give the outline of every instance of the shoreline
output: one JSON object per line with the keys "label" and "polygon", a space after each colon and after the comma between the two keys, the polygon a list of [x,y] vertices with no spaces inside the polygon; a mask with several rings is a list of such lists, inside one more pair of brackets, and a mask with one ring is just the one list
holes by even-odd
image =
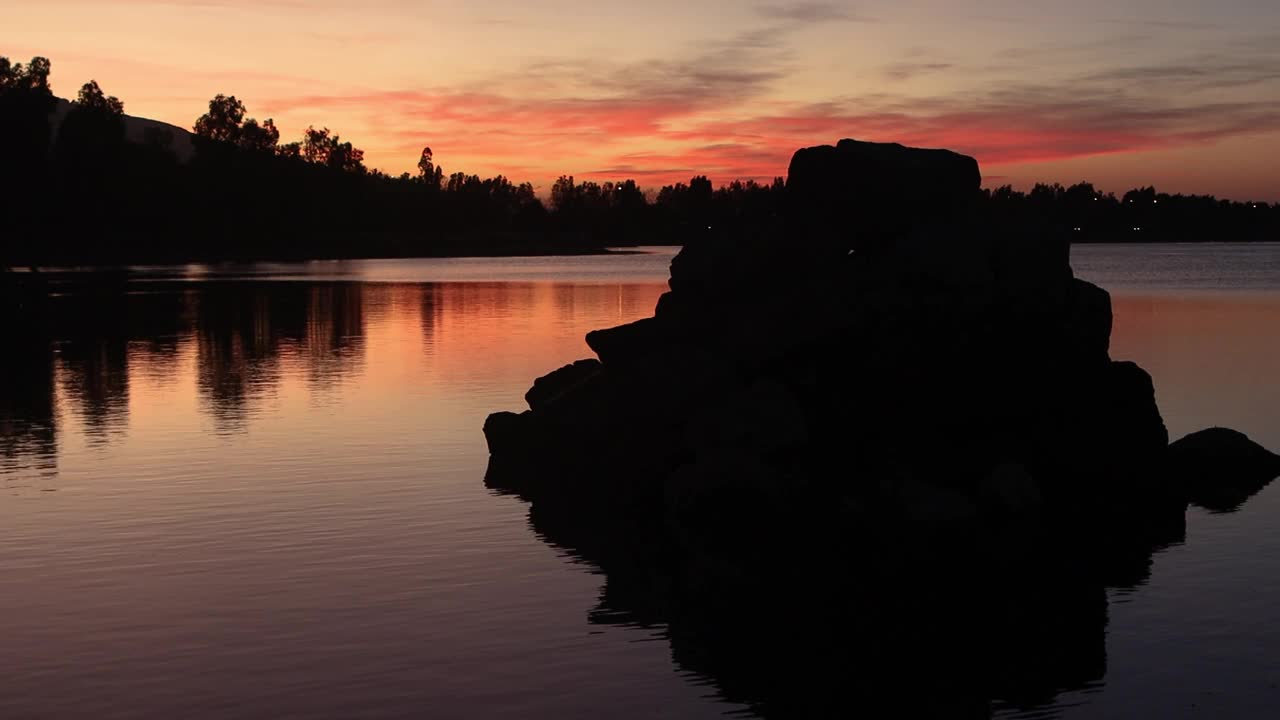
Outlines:
{"label": "shoreline", "polygon": [[[75,262],[55,261],[49,264],[39,263],[32,265],[25,262],[8,267],[0,266],[0,279],[6,274],[31,275],[33,266],[38,273],[113,271],[189,265],[228,266],[267,263],[300,263],[387,260],[482,259],[503,258],[621,256],[645,254],[639,247],[661,247],[680,248],[684,245],[653,242],[633,245],[614,245],[594,248],[546,247],[525,250],[518,247],[496,247],[486,250],[471,250],[451,252],[374,253],[359,255],[340,255],[275,256],[228,258],[210,258],[192,257],[184,258],[130,259],[108,262],[86,261]],[[1099,241],[1079,240],[1071,242],[1071,246],[1195,246],[1212,245],[1235,246],[1280,245],[1280,238],[1274,240],[1199,240]]]}
{"label": "shoreline", "polygon": [[[540,249],[536,251],[522,252],[508,248],[495,249],[491,252],[473,251],[454,253],[419,253],[403,254],[381,253],[353,256],[338,256],[326,255],[286,257],[270,256],[251,258],[189,258],[133,259],[109,262],[84,261],[76,262],[57,261],[50,264],[38,263],[20,263],[10,267],[0,267],[0,279],[9,274],[25,276],[74,272],[105,272],[193,265],[216,267],[274,263],[292,263],[343,262],[355,261],[514,258],[613,256],[644,255],[644,251],[633,249],[639,245],[580,249],[576,248]],[[681,247],[677,245],[644,245],[655,247]]]}

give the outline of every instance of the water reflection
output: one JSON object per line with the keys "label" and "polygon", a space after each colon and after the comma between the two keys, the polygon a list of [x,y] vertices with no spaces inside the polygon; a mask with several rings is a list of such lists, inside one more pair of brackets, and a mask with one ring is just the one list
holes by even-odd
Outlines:
{"label": "water reflection", "polygon": [[[884,716],[1015,714],[1038,718],[1065,714],[1061,692],[1076,689],[1123,695],[1124,657],[1143,673],[1172,662],[1115,639],[1142,620],[1108,602],[1108,586],[1144,586],[1156,553],[1155,583],[1179,574],[1159,548],[1182,537],[1180,528],[1136,541],[1101,582],[1068,572],[1053,557],[1024,557],[1011,542],[997,564],[976,575],[941,567],[890,577],[871,563],[842,569],[846,585],[831,586],[832,568],[804,561],[814,554],[753,529],[777,569],[751,598],[726,597],[718,625],[701,621],[707,607],[673,596],[661,577],[592,545],[572,508],[520,505],[479,488],[485,454],[480,428],[489,411],[518,405],[532,378],[587,354],[583,333],[649,315],[665,286],[664,260],[646,281],[370,283],[219,278],[68,287],[49,302],[42,332],[12,336],[0,358],[0,491],[37,500],[0,499],[9,552],[0,557],[0,574],[10,582],[0,597],[0,715],[7,717],[328,717],[709,717],[726,709],[701,698],[710,692],[748,704],[760,715],[874,713],[881,698],[893,708]],[[1280,386],[1273,382],[1280,300],[1220,295],[1195,299],[1117,297],[1116,357],[1138,360],[1154,374],[1166,420],[1175,435],[1216,423],[1238,427],[1273,448],[1280,447]],[[1274,628],[1274,513],[1267,513],[1245,534],[1233,525],[1212,560],[1185,566],[1168,596],[1185,598],[1162,618],[1175,638],[1232,559],[1258,557],[1246,589],[1260,599],[1236,624]],[[520,522],[527,511],[534,531],[600,571],[597,577],[570,570]],[[1174,669],[1169,684],[1234,689],[1233,680],[1199,673],[1190,681]],[[643,625],[662,633],[662,642],[636,643],[650,635],[618,628]],[[1150,607],[1151,588],[1143,588],[1126,607]],[[1251,665],[1244,656],[1229,663],[1234,676]],[[1275,665],[1254,657],[1255,678]],[[1139,709],[1159,691],[1143,685]],[[879,590],[879,605],[864,598],[865,587]],[[1207,547],[1195,534],[1181,549]],[[1243,513],[1275,501],[1259,496]]]}
{"label": "water reflection", "polygon": [[1250,429],[1251,437],[1269,448],[1280,449],[1280,424],[1275,421],[1275,408],[1280,407],[1280,383],[1276,382],[1280,353],[1280,294],[1238,291],[1231,293],[1186,293],[1179,295],[1140,293],[1117,293],[1114,300],[1115,324],[1113,348],[1118,357],[1135,358],[1153,375],[1161,409],[1174,439],[1210,424]]}
{"label": "water reflection", "polygon": [[22,334],[0,354],[0,372],[4,378],[5,390],[0,396],[0,475],[6,479],[3,487],[8,488],[31,481],[33,477],[54,475],[57,470],[57,434],[55,364],[52,342],[41,334]]}
{"label": "water reflection", "polygon": [[[1026,527],[1000,527],[984,538],[955,537],[950,549],[918,555],[904,535],[902,548],[860,545],[857,528],[832,528],[799,538],[779,537],[766,528],[746,528],[729,540],[745,560],[741,567],[706,566],[696,577],[673,577],[664,559],[664,532],[661,525],[639,521],[599,499],[515,493],[531,503],[529,524],[538,537],[603,574],[604,586],[589,619],[592,624],[663,627],[675,661],[685,671],[712,681],[723,700],[749,707],[754,715],[766,718],[882,717],[984,718],[1007,712],[1039,712],[1051,706],[1060,693],[1100,686],[1107,673],[1108,588],[1143,586],[1149,577],[1154,553],[1185,541],[1185,524],[1143,528],[1131,537],[1109,539],[1111,555],[1101,561],[1087,547],[1098,539],[1074,537],[1029,551],[1030,546],[1045,540]],[[505,493],[508,470],[491,468],[487,483]]]}
{"label": "water reflection", "polygon": [[359,370],[363,359],[365,327],[363,294],[367,289],[357,284],[310,285],[298,283],[269,284],[221,284],[187,295],[192,317],[199,393],[203,405],[220,432],[243,432],[255,407],[274,392],[282,381],[286,360],[302,370],[302,375],[313,390],[323,392]]}
{"label": "water reflection", "polygon": [[131,409],[149,411],[190,396],[218,436],[249,433],[254,419],[277,398],[282,384],[301,383],[314,405],[331,402],[345,382],[370,374],[366,358],[372,331],[386,347],[420,346],[438,374],[456,381],[470,374],[489,381],[517,368],[525,375],[541,363],[556,340],[544,330],[619,322],[650,313],[662,288],[660,284],[627,286],[565,283],[385,283],[230,280],[214,277],[198,283],[150,278],[140,281],[118,276],[70,276],[51,283],[57,290],[41,308],[38,330],[14,334],[2,368],[14,391],[0,395],[0,455],[7,481],[40,468],[57,473],[59,432],[76,431],[88,447],[105,447],[129,432]]}
{"label": "water reflection", "polygon": [[359,371],[364,358],[365,342],[364,296],[366,287],[348,285],[333,285],[311,288],[308,296],[305,335],[302,341],[306,352],[305,366],[309,385],[317,389],[328,389],[345,377]]}
{"label": "water reflection", "polygon": [[[0,603],[0,717],[104,718],[109,717],[588,717],[618,702],[649,716],[698,717],[717,708],[670,672],[669,657],[655,642],[638,649],[627,634],[585,634],[580,608],[598,579],[564,563],[527,534],[518,502],[496,499],[480,485],[485,454],[481,425],[490,409],[518,402],[537,371],[581,357],[587,330],[649,315],[666,284],[554,283],[357,283],[210,279],[131,282],[111,293],[63,285],[29,336],[10,333],[0,368],[0,525],[4,526]],[[560,663],[536,672],[537,658],[554,646]]]}
{"label": "water reflection", "polygon": [[86,431],[95,442],[105,442],[113,435],[122,432],[127,424],[129,397],[128,348],[130,329],[128,295],[104,290],[85,294],[74,299],[61,298],[54,326],[60,329],[56,342],[58,353],[58,378],[61,393],[68,397]]}
{"label": "water reflection", "polygon": [[201,404],[212,417],[216,428],[223,433],[245,429],[250,406],[279,381],[279,347],[288,315],[282,302],[277,309],[283,314],[278,320],[272,317],[270,301],[256,288],[247,292],[202,294],[195,298],[196,312],[196,368]]}

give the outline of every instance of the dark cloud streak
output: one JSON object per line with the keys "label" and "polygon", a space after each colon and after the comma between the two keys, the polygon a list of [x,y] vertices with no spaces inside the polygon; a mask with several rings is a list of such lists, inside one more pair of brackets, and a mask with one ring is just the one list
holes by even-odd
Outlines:
{"label": "dark cloud streak", "polygon": [[799,2],[795,3],[780,3],[762,4],[755,7],[757,13],[763,17],[773,20],[805,24],[828,22],[849,22],[854,21],[865,22],[871,20],[854,13],[837,3],[827,2]]}
{"label": "dark cloud streak", "polygon": [[1280,55],[1248,57],[1237,54],[1232,56],[1218,55],[1206,55],[1167,62],[1110,69],[1085,76],[1081,81],[1093,83],[1110,83],[1121,82],[1133,84],[1135,89],[1154,89],[1161,92],[1180,92],[1248,86],[1280,80]]}
{"label": "dark cloud streak", "polygon": [[919,76],[943,72],[954,68],[955,64],[940,62],[900,62],[885,67],[883,72],[887,78],[897,81],[906,81]]}

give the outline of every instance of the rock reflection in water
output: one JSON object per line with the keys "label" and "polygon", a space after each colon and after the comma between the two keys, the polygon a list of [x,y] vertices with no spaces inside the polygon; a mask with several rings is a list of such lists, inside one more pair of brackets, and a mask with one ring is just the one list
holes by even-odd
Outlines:
{"label": "rock reflection in water", "polygon": [[[710,574],[734,574],[734,594],[718,595],[714,580],[700,587],[697,575],[676,580],[670,576],[662,558],[672,550],[653,529],[622,524],[594,509],[547,494],[532,502],[530,527],[546,542],[601,570],[605,583],[590,622],[665,627],[674,659],[682,669],[710,678],[726,700],[746,704],[765,717],[849,717],[861,712],[923,713],[932,717],[987,717],[1002,707],[1032,708],[1051,703],[1059,692],[1090,687],[1106,677],[1107,587],[1138,587],[1146,581],[1155,552],[1184,540],[1185,526],[1179,521],[1117,550],[1105,569],[1080,566],[1071,547],[1019,546],[1025,527],[998,527],[980,537],[960,535],[927,556],[905,536],[900,547],[860,547],[858,533],[845,527],[817,533],[829,546],[819,549],[772,535],[770,527],[744,527],[734,538],[742,567],[708,569]],[[497,475],[491,473],[491,488],[504,492]]]}

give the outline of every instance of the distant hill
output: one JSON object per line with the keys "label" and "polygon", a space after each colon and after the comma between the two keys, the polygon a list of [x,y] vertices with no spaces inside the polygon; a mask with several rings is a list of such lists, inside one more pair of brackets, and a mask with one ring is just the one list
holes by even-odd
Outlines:
{"label": "distant hill", "polygon": [[[180,162],[186,163],[193,157],[194,151],[192,135],[188,130],[160,121],[132,116],[125,114],[124,119],[126,136],[129,141],[136,143],[145,143],[149,130],[170,134],[172,138],[171,150]],[[52,115],[52,138],[57,138],[57,131],[72,105],[70,101],[60,98]]]}

